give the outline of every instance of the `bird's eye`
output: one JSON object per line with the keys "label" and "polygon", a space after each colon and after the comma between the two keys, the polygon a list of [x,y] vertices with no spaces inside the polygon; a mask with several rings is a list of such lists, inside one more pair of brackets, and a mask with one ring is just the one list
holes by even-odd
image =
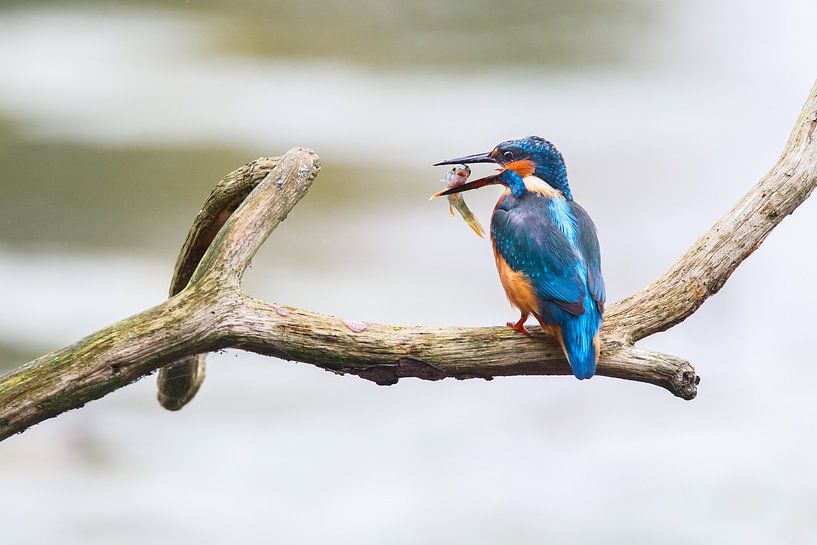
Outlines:
{"label": "bird's eye", "polygon": [[509,151],[505,151],[502,155],[504,161],[507,162],[511,162],[514,160],[514,156],[513,152]]}

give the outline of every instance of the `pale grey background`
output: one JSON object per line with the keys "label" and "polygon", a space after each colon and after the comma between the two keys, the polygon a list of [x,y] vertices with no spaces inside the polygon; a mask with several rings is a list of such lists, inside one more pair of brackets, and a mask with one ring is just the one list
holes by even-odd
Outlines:
{"label": "pale grey background", "polygon": [[[326,165],[312,192],[273,236],[250,270],[246,288],[255,296],[356,319],[407,324],[496,325],[514,317],[499,287],[489,247],[427,196],[440,187],[433,161],[488,149],[500,140],[537,133],[554,141],[566,157],[574,193],[599,225],[610,300],[621,298],[654,279],[772,166],[817,74],[817,5],[812,0],[753,4],[736,0],[673,2],[438,2],[297,3],[158,0],[150,3],[4,2],[0,10],[0,362],[7,369],[163,300],[178,247],[199,205],[217,178],[248,160],[299,145],[314,147]],[[654,387],[599,378],[584,384],[568,378],[531,377],[486,381],[403,382],[389,389],[305,366],[231,352],[210,358],[207,381],[195,401],[181,413],[166,413],[155,402],[150,378],[0,444],[0,515],[5,543],[388,544],[810,544],[817,540],[814,331],[817,203],[810,201],[779,227],[718,295],[685,323],[643,344],[691,359],[703,379],[697,401],[683,402]],[[479,217],[487,223],[495,190],[468,197]]]}

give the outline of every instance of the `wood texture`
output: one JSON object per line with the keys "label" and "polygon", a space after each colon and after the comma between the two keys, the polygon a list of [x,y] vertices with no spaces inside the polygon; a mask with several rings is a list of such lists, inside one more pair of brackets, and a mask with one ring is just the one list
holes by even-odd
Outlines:
{"label": "wood texture", "polygon": [[[170,297],[176,295],[186,287],[204,255],[221,228],[251,192],[269,173],[278,163],[279,158],[260,158],[232,172],[219,181],[197,215],[178,256],[170,288]],[[158,392],[157,397],[161,405],[169,410],[179,410],[195,396],[205,377],[205,365],[206,353],[188,355],[176,362],[160,369],[157,379]]]}
{"label": "wood texture", "polygon": [[633,342],[671,327],[693,314],[707,298],[718,292],[741,262],[754,252],[777,225],[809,197],[817,181],[817,84],[816,82],[796,123],[784,151],[772,169],[726,214],[654,283],[611,308],[605,318],[623,333],[623,342]]}
{"label": "wood texture", "polygon": [[[184,246],[170,293],[178,292],[163,304],[112,325],[72,345],[46,355],[0,377],[0,439],[93,400],[174,362],[193,364],[191,358],[218,349],[232,347],[316,365],[333,372],[356,375],[379,384],[392,384],[405,377],[435,380],[451,377],[462,379],[517,375],[562,375],[570,372],[555,342],[535,328],[530,339],[504,327],[466,328],[399,327],[350,321],[256,300],[240,292],[240,279],[258,249],[309,188],[321,165],[311,150],[293,149],[279,159],[261,159],[231,174],[243,183],[271,168],[234,211],[236,198],[211,196]],[[698,378],[692,366],[680,358],[635,347],[633,342],[681,322],[722,287],[736,267],[761,244],[771,230],[809,196],[817,183],[817,83],[812,89],[783,154],[773,169],[656,282],[619,303],[608,305],[598,375],[655,384],[686,400],[695,397]]]}

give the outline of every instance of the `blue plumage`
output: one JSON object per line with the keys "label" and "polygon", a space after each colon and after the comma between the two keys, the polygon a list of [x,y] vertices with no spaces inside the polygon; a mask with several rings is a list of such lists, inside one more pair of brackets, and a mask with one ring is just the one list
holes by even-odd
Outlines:
{"label": "blue plumage", "polygon": [[571,313],[581,313],[585,287],[577,271],[577,263],[571,242],[561,232],[549,208],[549,201],[544,196],[528,192],[517,198],[510,192],[501,197],[494,211],[491,222],[491,233],[497,252],[513,270],[524,274],[531,282],[538,297],[543,301],[548,301]]}
{"label": "blue plumage", "polygon": [[500,198],[492,216],[491,235],[501,280],[510,301],[521,310],[522,317],[513,327],[525,333],[524,320],[533,313],[545,331],[557,337],[574,374],[580,380],[594,376],[599,347],[598,335],[601,328],[605,297],[605,287],[601,269],[599,245],[595,227],[587,212],[573,200],[568,183],[565,165],[561,155],[551,143],[538,136],[500,143],[491,153],[454,159],[449,162],[497,162],[503,169],[500,174],[467,184],[457,189],[461,191],[495,183],[505,185],[507,190]]}
{"label": "blue plumage", "polygon": [[566,353],[575,376],[581,379],[593,377],[596,357],[594,339],[601,325],[604,297],[604,286],[600,268],[600,257],[594,225],[584,210],[562,197],[549,198],[542,194],[526,190],[519,198],[511,191],[501,197],[492,217],[491,232],[497,252],[513,271],[520,272],[531,282],[538,300],[538,309],[528,309],[544,324],[554,324],[559,328]]}

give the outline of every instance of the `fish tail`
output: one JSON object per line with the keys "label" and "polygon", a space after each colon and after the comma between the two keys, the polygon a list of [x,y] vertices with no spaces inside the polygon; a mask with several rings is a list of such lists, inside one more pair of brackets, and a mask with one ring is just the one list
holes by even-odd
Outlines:
{"label": "fish tail", "polygon": [[456,207],[466,223],[480,238],[484,238],[485,234],[485,230],[479,221],[466,205],[462,204],[464,205]]}
{"label": "fish tail", "polygon": [[475,234],[481,238],[485,238],[485,232],[483,227],[479,221],[474,217],[472,217],[471,220],[466,219],[466,222],[471,229],[475,232]]}

